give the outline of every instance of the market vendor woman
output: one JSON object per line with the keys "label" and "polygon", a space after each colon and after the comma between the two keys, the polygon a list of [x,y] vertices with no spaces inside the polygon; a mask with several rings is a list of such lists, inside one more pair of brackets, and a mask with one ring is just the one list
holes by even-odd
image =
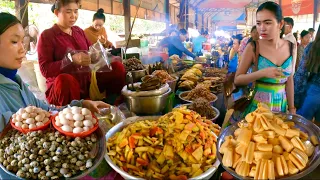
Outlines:
{"label": "market vendor woman", "polygon": [[93,21],[92,25],[84,30],[85,34],[89,41],[93,44],[97,42],[98,40],[102,43],[105,48],[109,48],[113,47],[112,43],[109,41],[108,40],[106,30],[103,26],[105,22],[105,18],[104,11],[101,7],[94,15],[93,17]]}
{"label": "market vendor woman", "polygon": [[[0,133],[9,121],[12,114],[16,112],[21,108],[30,105],[36,106],[45,110],[58,110],[58,109],[43,102],[43,101],[36,99],[32,92],[28,89],[27,85],[23,83],[19,75],[17,75],[17,69],[21,67],[22,60],[25,58],[26,50],[24,49],[23,40],[25,35],[24,30],[19,20],[14,16],[10,14],[6,13],[0,13],[0,55],[0,103]],[[75,100],[69,105],[74,106],[82,106],[87,108],[94,112],[98,112],[100,108],[104,108],[109,107],[109,105],[100,101],[82,100],[79,101]]]}
{"label": "market vendor woman", "polygon": [[[72,100],[87,99],[96,99],[91,96],[92,92],[90,88],[91,78],[91,73],[89,67],[88,67],[91,62],[90,58],[86,53],[91,44],[85,35],[82,29],[74,25],[78,19],[79,0],[59,0],[53,5],[52,10],[58,19],[57,23],[51,28],[44,31],[39,38],[38,50],[40,70],[42,74],[46,79],[47,86],[46,97],[49,103],[57,105],[65,105]],[[110,72],[96,72],[96,77],[99,93],[108,95],[113,94],[121,95],[121,90],[125,83],[125,70],[121,62],[113,62],[111,65],[113,70]],[[104,95],[97,95],[101,100]]]}

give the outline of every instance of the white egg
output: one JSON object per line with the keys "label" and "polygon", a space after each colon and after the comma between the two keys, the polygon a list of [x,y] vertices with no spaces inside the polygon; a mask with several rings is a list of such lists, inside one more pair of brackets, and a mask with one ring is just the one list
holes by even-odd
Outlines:
{"label": "white egg", "polygon": [[64,125],[68,125],[69,124],[69,120],[65,118],[61,118],[63,119],[60,119],[60,123]]}
{"label": "white egg", "polygon": [[14,118],[18,121],[22,121],[23,120],[21,116],[22,115],[16,115],[16,118]]}
{"label": "white egg", "polygon": [[73,115],[77,114],[81,114],[81,110],[78,108],[74,109],[72,109],[72,114],[75,114]]}
{"label": "white egg", "polygon": [[22,114],[22,118],[25,119],[29,118],[30,116],[30,114],[25,112],[25,113]]}
{"label": "white egg", "polygon": [[66,119],[73,120],[73,114],[72,113],[68,113],[65,115]]}
{"label": "white egg", "polygon": [[77,106],[72,106],[71,109],[71,111],[75,109],[77,109],[82,108]]}
{"label": "white egg", "polygon": [[70,126],[66,125],[64,125],[60,128],[64,131],[67,132],[72,132],[73,130]]}
{"label": "white egg", "polygon": [[92,114],[88,115],[85,115],[85,118],[84,119],[88,120],[92,120],[93,119]]}
{"label": "white egg", "polygon": [[50,117],[52,115],[48,112],[45,112],[45,117]]}
{"label": "white egg", "polygon": [[91,129],[88,127],[83,127],[83,132],[88,131]]}
{"label": "white egg", "polygon": [[[36,116],[35,118],[36,122],[37,120],[38,122],[43,120],[43,118],[41,114],[40,114]],[[58,117],[57,115],[56,117]]]}
{"label": "white egg", "polygon": [[14,123],[19,122],[14,118],[12,118],[12,123]]}
{"label": "white egg", "polygon": [[97,122],[98,121],[94,118],[91,119],[93,120],[91,120],[93,125],[95,125]]}
{"label": "white egg", "polygon": [[40,108],[34,108],[33,111],[33,113],[36,113],[38,114],[42,111],[38,109]]}
{"label": "white egg", "polygon": [[65,118],[65,114],[64,114],[61,112],[60,111],[58,115],[60,119],[63,118]]}
{"label": "white egg", "polygon": [[79,127],[77,127],[73,129],[73,133],[79,133],[83,132],[83,128]]}
{"label": "white egg", "polygon": [[20,108],[17,113],[21,115],[25,112],[24,108]]}
{"label": "white egg", "polygon": [[91,120],[84,120],[83,122],[84,126],[89,127],[93,125]]}
{"label": "white egg", "polygon": [[15,125],[17,127],[21,127],[22,126],[22,122],[16,122]]}
{"label": "white egg", "polygon": [[29,127],[29,129],[32,129],[38,127],[34,124],[30,124]]}
{"label": "white egg", "polygon": [[40,127],[44,125],[45,124],[41,122],[37,122],[36,125],[38,127]]}
{"label": "white egg", "polygon": [[22,124],[21,128],[22,127],[24,129],[28,129],[29,127],[30,126],[26,124]]}
{"label": "white egg", "polygon": [[33,107],[31,106],[29,106],[25,108],[25,111],[29,113],[33,112]]}
{"label": "white egg", "polygon": [[67,108],[63,109],[63,114],[71,113],[71,109],[70,108]]}
{"label": "white egg", "polygon": [[57,121],[59,121],[60,120],[59,116],[56,116],[55,119]]}
{"label": "white egg", "polygon": [[89,109],[85,108],[84,107],[81,111],[82,115],[91,115],[91,111]]}
{"label": "white egg", "polygon": [[56,126],[61,127],[62,125],[59,120],[56,120],[55,123]]}
{"label": "white egg", "polygon": [[37,113],[30,113],[30,118],[35,118],[37,115]]}
{"label": "white egg", "polygon": [[50,119],[46,117],[47,118],[44,118],[42,122],[44,123],[44,124],[50,120]]}
{"label": "white egg", "polygon": [[35,119],[33,118],[28,118],[27,120],[26,118],[26,123],[30,125],[35,123]]}
{"label": "white egg", "polygon": [[82,127],[83,126],[83,122],[81,121],[75,121],[74,124],[75,127]]}
{"label": "white egg", "polygon": [[12,118],[16,118],[16,116],[18,115],[14,114],[13,113]]}
{"label": "white egg", "polygon": [[22,123],[25,124],[26,124],[26,120],[23,120]]}
{"label": "white egg", "polygon": [[74,124],[75,121],[71,120],[69,120],[68,125],[73,128],[75,127]]}
{"label": "white egg", "polygon": [[81,114],[74,114],[73,117],[74,120],[77,121],[82,121],[84,118],[85,117]]}

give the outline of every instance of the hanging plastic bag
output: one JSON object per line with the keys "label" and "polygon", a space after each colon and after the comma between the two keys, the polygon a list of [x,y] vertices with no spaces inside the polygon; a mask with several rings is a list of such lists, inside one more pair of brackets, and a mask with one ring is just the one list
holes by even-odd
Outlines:
{"label": "hanging plastic bag", "polygon": [[104,48],[101,42],[98,40],[96,43],[89,47],[89,53],[91,60],[91,64],[89,65],[90,69],[95,71],[98,72],[108,72],[112,71],[112,67],[109,59],[108,58],[107,52]]}

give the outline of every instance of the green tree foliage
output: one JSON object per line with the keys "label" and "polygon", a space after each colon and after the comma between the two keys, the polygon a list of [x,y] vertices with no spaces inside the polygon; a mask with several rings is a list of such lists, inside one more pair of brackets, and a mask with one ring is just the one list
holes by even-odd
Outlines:
{"label": "green tree foliage", "polygon": [[15,14],[15,2],[10,0],[0,0],[0,12],[7,12],[13,14]]}

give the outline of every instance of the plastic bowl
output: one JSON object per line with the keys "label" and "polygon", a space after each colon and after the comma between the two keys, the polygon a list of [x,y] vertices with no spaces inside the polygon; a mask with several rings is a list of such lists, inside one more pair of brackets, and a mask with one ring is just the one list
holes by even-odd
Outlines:
{"label": "plastic bowl", "polygon": [[[192,91],[185,91],[179,94],[179,98],[183,101],[190,103],[194,102],[193,101],[185,99],[185,97]],[[216,101],[217,101],[218,98],[215,94],[211,93],[212,94],[215,96],[215,100],[209,102],[211,104],[215,102]]]}
{"label": "plastic bowl", "polygon": [[48,128],[52,120],[53,116],[52,115],[48,118],[50,119],[42,126],[30,129],[25,129],[15,126],[15,123],[12,122],[12,118],[10,119],[10,123],[12,127],[22,133],[27,134],[29,132],[41,130],[44,130]]}
{"label": "plastic bowl", "polygon": [[99,121],[94,114],[92,114],[93,118],[95,118],[97,122],[96,123],[93,128],[88,131],[83,132],[79,133],[66,132],[61,129],[61,128],[56,125],[55,124],[55,117],[59,115],[57,114],[53,116],[52,117],[52,123],[55,129],[61,133],[62,134],[66,136],[68,136],[74,138],[78,137],[82,138],[86,137],[90,135],[96,130],[98,129],[99,125]]}
{"label": "plastic bowl", "polygon": [[[302,117],[303,116],[289,114],[281,113],[275,113],[273,114],[279,115],[279,114],[287,118],[286,122],[287,121],[292,121],[295,123],[295,127],[298,128],[309,135],[309,138],[313,135],[317,137],[319,142],[320,138],[320,128],[314,124],[310,121]],[[278,179],[284,180],[284,179],[288,180],[297,179],[303,179],[303,177],[307,175],[316,169],[320,163],[320,148],[318,144],[315,148],[313,155],[310,157],[305,169],[297,174],[289,176],[285,176]],[[222,157],[224,157],[220,154],[219,150],[221,146],[224,141],[225,137],[230,135],[234,136],[234,132],[238,127],[238,123],[233,123],[235,124],[231,125],[225,129],[223,131],[220,135],[217,142],[217,157],[222,163]],[[232,169],[228,167],[226,167],[221,163],[222,167],[229,173],[237,179],[254,179],[250,177],[244,177],[239,175]]]}

